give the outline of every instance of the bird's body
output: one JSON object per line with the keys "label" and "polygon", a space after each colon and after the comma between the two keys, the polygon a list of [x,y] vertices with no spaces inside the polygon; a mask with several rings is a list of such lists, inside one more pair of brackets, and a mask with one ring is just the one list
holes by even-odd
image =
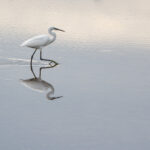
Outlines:
{"label": "bird's body", "polygon": [[[32,59],[37,49],[40,49],[40,58],[41,60],[50,61],[56,64],[57,64],[56,62],[52,60],[44,59],[42,57],[42,48],[50,44],[56,40],[56,33],[52,31],[55,31],[53,30],[60,31],[65,32],[65,31],[54,27],[50,27],[48,30],[49,34],[53,37],[49,37],[48,35],[41,35],[35,36],[27,40],[20,45],[24,47],[25,46],[30,48],[34,48],[35,50],[32,56],[31,57]],[[32,64],[32,60],[31,58],[31,62]]]}
{"label": "bird's body", "polygon": [[44,47],[50,44],[52,40],[50,38],[48,35],[37,35],[39,36],[35,36],[29,39],[20,45],[22,46],[26,46],[26,47],[39,49]]}

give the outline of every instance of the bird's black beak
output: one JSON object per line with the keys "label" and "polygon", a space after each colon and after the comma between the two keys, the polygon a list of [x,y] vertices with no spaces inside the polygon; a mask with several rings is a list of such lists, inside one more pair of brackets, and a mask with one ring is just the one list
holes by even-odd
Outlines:
{"label": "bird's black beak", "polygon": [[60,31],[65,32],[65,31],[58,28],[53,28],[56,30]]}

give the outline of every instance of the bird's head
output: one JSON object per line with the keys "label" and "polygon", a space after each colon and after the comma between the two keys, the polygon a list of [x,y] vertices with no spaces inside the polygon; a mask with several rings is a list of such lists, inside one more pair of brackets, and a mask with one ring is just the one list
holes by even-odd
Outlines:
{"label": "bird's head", "polygon": [[64,30],[54,27],[51,27],[48,29],[52,31],[53,30],[65,32]]}

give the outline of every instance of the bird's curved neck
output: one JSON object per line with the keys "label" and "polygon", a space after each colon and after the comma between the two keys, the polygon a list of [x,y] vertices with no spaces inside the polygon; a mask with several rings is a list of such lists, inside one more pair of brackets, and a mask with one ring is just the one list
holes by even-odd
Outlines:
{"label": "bird's curved neck", "polygon": [[55,41],[56,37],[56,33],[54,33],[52,29],[49,29],[48,31],[51,36],[52,34],[52,38],[51,43]]}
{"label": "bird's curved neck", "polygon": [[53,97],[50,96],[54,94],[54,90],[52,88],[52,91],[49,91],[46,96],[47,96],[47,99],[52,100],[53,100]]}
{"label": "bird's curved neck", "polygon": [[54,97],[50,95],[54,94],[54,91],[51,91],[46,94],[48,95],[46,95],[48,100],[53,100],[63,97],[61,96]]}

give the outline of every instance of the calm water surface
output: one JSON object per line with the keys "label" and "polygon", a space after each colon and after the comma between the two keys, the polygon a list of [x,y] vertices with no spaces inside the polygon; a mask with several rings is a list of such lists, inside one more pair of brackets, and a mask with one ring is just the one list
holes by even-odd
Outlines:
{"label": "calm water surface", "polygon": [[[37,1],[33,0],[27,1],[23,0],[19,1],[1,0],[0,11],[0,18],[1,22],[0,27],[0,89],[1,93],[0,104],[0,149],[7,150],[45,150],[49,149],[60,150],[64,149],[67,150],[121,150],[149,150],[150,146],[150,71],[150,43],[150,14],[150,2],[147,0],[135,0],[131,1],[115,0],[89,0],[71,1],[67,0],[55,1],[49,0]],[[57,40],[50,46],[46,47],[43,51],[43,57],[53,59],[61,64],[53,68],[43,69],[41,73],[42,84],[44,92],[35,89],[37,82],[34,85],[29,82],[23,82],[34,78],[30,68],[30,60],[33,50],[28,48],[23,48],[19,46],[23,41],[34,35],[47,33],[48,26],[55,26],[60,28],[66,30],[66,33],[57,33]],[[39,53],[37,52],[34,59],[33,65],[34,73],[38,77],[40,68],[48,65],[39,61]],[[47,99],[47,93],[52,91],[51,97],[62,97],[52,101]]]}

